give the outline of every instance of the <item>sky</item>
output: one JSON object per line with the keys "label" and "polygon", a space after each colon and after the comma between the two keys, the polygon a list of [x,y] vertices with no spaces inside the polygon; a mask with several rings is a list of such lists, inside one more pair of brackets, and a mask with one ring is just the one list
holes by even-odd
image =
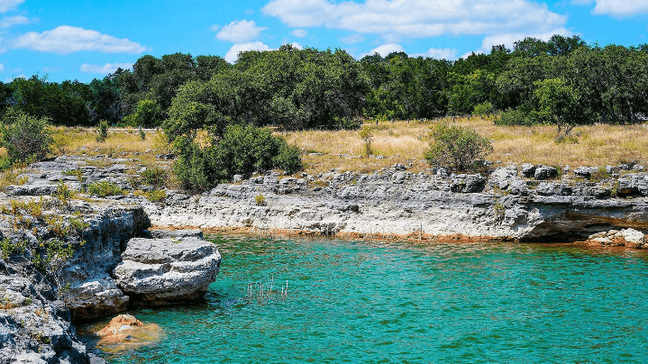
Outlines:
{"label": "sky", "polygon": [[455,60],[475,52],[489,52],[493,45],[504,44],[511,49],[514,42],[528,36],[547,40],[554,34],[569,36],[578,35],[588,43],[602,45],[615,44],[629,46],[648,43],[648,0],[554,0],[550,1],[510,0],[241,0],[234,1],[194,0],[111,0],[93,1],[71,0],[0,0],[0,81],[8,82],[17,77],[29,77],[36,74],[51,81],[76,80],[85,82],[104,77],[118,68],[129,68],[142,56],[148,54],[158,57],[178,52],[200,55],[217,55],[234,64],[240,51],[277,49],[283,44],[320,49],[343,49],[358,59],[376,52],[384,56],[394,51],[403,51],[410,55]]}

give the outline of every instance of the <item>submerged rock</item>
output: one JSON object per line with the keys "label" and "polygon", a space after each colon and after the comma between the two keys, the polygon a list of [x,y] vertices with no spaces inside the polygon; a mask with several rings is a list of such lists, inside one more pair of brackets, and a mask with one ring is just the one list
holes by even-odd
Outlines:
{"label": "submerged rock", "polygon": [[214,281],[220,267],[221,257],[215,245],[207,241],[193,237],[181,238],[149,239],[135,238],[128,241],[126,249],[122,255],[123,260],[115,269],[113,274],[119,287],[131,298],[131,302],[136,305],[159,306],[190,302],[202,298],[210,284]]}
{"label": "submerged rock", "polygon": [[128,350],[136,349],[140,347],[157,343],[163,336],[163,331],[158,324],[146,324],[140,321],[135,317],[129,314],[120,314],[111,320],[110,323],[95,334],[101,338],[97,345],[98,348],[107,352],[118,352]]}

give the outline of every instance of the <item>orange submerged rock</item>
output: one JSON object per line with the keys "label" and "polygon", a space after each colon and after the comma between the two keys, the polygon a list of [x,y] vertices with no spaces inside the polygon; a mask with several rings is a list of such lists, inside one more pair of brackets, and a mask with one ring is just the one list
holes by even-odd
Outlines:
{"label": "orange submerged rock", "polygon": [[96,344],[100,349],[109,352],[116,352],[134,349],[143,346],[154,344],[160,340],[163,336],[163,331],[158,324],[146,324],[138,320],[134,316],[127,314],[120,314],[111,320],[107,326],[95,333],[102,339]]}

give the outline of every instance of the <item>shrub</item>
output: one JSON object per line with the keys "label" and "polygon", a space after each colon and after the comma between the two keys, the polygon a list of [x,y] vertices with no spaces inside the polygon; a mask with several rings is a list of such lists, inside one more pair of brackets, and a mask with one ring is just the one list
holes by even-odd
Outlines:
{"label": "shrub", "polygon": [[229,180],[237,174],[250,176],[253,172],[264,172],[270,169],[279,168],[291,174],[301,170],[302,165],[298,149],[287,145],[284,140],[272,135],[271,129],[237,124],[227,127],[222,137],[213,139],[211,145],[202,148],[194,141],[185,137],[180,137],[175,141],[178,151],[178,159],[174,166],[174,172],[185,188],[198,190],[213,187],[220,181]]}
{"label": "shrub", "polygon": [[494,112],[494,108],[491,102],[487,101],[483,102],[483,103],[475,105],[473,111],[474,114],[491,114]]}
{"label": "shrub", "polygon": [[62,181],[59,181],[57,188],[54,195],[64,206],[68,205],[70,200],[74,198],[76,194],[73,190]]}
{"label": "shrub", "polygon": [[365,125],[359,132],[359,135],[364,142],[365,154],[365,156],[370,157],[373,153],[371,148],[371,144],[373,135],[373,128],[369,126]]}
{"label": "shrub", "polygon": [[263,194],[258,194],[260,195],[255,196],[255,201],[256,205],[260,206],[264,206],[267,204],[266,201],[265,196],[264,198]]}
{"label": "shrub", "polygon": [[111,182],[105,181],[99,181],[93,183],[88,186],[88,193],[92,195],[103,197],[118,195],[124,194],[121,188],[115,184]]}
{"label": "shrub", "polygon": [[438,124],[433,129],[431,133],[432,139],[430,142],[430,148],[425,152],[425,157],[431,165],[439,167],[449,167],[461,171],[467,170],[474,166],[476,161],[485,157],[492,149],[491,142],[486,138],[481,136],[471,128],[454,125]]}
{"label": "shrub", "polygon": [[2,123],[0,141],[0,146],[6,147],[10,161],[14,163],[19,162],[23,163],[32,160],[41,160],[46,156],[52,143],[51,133],[48,129],[49,125],[48,119],[44,118],[37,118],[13,109],[9,109],[3,118]]}
{"label": "shrub", "polygon": [[537,124],[541,123],[537,116],[537,112],[526,112],[522,110],[518,109],[509,109],[503,112],[502,111],[500,118],[496,119],[495,122],[496,125],[505,126],[528,126]]}
{"label": "shrub", "polygon": [[159,167],[155,166],[146,169],[140,176],[142,185],[143,184],[151,185],[157,187],[161,187],[165,185],[167,171]]}
{"label": "shrub", "polygon": [[98,135],[96,139],[98,142],[102,142],[106,140],[108,136],[108,122],[105,120],[101,120],[98,125],[97,128]]}
{"label": "shrub", "polygon": [[303,169],[302,161],[301,160],[299,150],[297,147],[287,145],[282,139],[279,154],[273,158],[273,162],[275,167],[281,169],[290,174],[297,172]]}
{"label": "shrub", "polygon": [[166,192],[163,190],[152,190],[146,194],[147,199],[152,202],[160,202],[165,200],[166,198]]}

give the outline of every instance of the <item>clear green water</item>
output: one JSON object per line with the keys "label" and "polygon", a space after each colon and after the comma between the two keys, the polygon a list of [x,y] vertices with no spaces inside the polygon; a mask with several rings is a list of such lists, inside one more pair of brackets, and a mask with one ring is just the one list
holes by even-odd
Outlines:
{"label": "clear green water", "polygon": [[[648,362],[648,254],[635,251],[600,251],[567,247],[451,244],[430,246],[394,245],[324,241],[253,241],[240,239],[216,239],[223,257],[221,273],[208,294],[206,304],[191,307],[132,311],[140,320],[159,324],[166,331],[166,338],[159,344],[108,358],[112,363],[294,363],[311,362],[422,363],[499,363],[510,362],[533,363],[589,363]],[[257,297],[246,300],[249,282],[269,283],[272,278],[276,289],[287,280],[289,288],[286,300],[277,292],[261,304]]]}

